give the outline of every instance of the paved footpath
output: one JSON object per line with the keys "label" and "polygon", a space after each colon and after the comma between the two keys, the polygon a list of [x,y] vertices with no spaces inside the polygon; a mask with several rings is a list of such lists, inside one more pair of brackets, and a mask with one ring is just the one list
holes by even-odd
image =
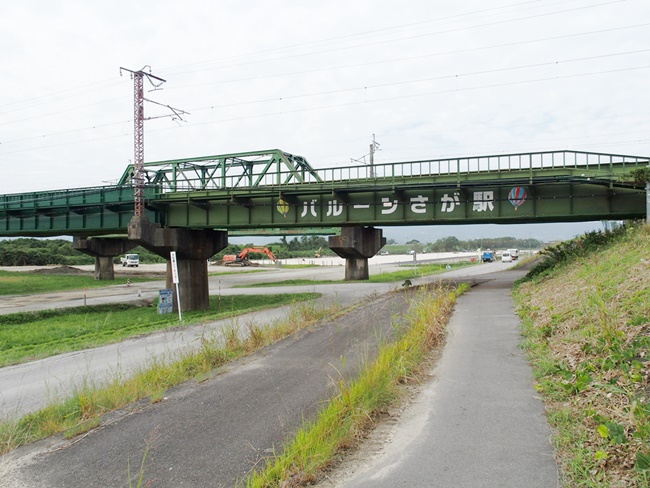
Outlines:
{"label": "paved footpath", "polygon": [[430,381],[414,404],[402,418],[395,430],[393,438],[378,457],[353,471],[334,485],[347,488],[430,487],[551,488],[559,485],[557,467],[549,440],[551,434],[541,401],[536,395],[531,369],[520,349],[519,321],[514,312],[510,291],[514,281],[524,274],[520,271],[512,270],[485,276],[494,279],[474,288],[459,299],[450,323],[448,342]]}

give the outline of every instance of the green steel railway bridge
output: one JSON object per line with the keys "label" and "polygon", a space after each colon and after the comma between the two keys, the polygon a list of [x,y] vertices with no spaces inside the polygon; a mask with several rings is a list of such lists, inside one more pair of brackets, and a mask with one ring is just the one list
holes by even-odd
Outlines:
{"label": "green steel railway bridge", "polygon": [[368,261],[385,243],[380,226],[456,224],[562,222],[597,220],[643,219],[648,213],[647,183],[637,176],[648,168],[649,157],[570,151],[558,151],[399,162],[366,166],[352,166],[315,169],[302,157],[279,150],[262,151],[145,163],[144,168],[145,215],[134,217],[134,166],[129,165],[116,185],[0,195],[0,236],[74,236],[74,247],[96,257],[96,278],[113,279],[113,258],[140,244],[169,260],[170,250],[177,253],[183,307],[191,310],[208,307],[207,260],[227,245],[228,232],[280,234],[320,229],[327,235],[334,228],[341,228],[340,234],[329,237],[330,248],[346,260],[346,279],[368,279]]}

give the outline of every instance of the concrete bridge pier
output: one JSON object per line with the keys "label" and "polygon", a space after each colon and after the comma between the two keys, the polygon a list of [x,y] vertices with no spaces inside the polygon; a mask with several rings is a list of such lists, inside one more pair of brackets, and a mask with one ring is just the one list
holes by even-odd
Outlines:
{"label": "concrete bridge pier", "polygon": [[329,236],[329,248],[342,258],[346,259],[345,280],[348,281],[369,279],[368,258],[377,254],[382,247],[386,244],[386,240],[382,235],[382,230],[371,227],[343,227],[340,236]]}
{"label": "concrete bridge pier", "polygon": [[113,260],[116,256],[123,254],[136,247],[137,243],[131,241],[125,238],[88,238],[73,236],[73,248],[88,255],[95,257],[95,280],[115,280]]}
{"label": "concrete bridge pier", "polygon": [[[166,284],[167,288],[173,288],[173,283],[171,270],[170,251],[176,252],[182,310],[209,310],[209,293],[207,260],[212,256],[227,246],[227,231],[197,230],[178,228],[164,228],[157,224],[152,223],[145,217],[133,217],[128,226],[128,232],[129,238],[151,251],[167,259],[167,269]],[[174,299],[174,309],[178,310],[178,305]]]}

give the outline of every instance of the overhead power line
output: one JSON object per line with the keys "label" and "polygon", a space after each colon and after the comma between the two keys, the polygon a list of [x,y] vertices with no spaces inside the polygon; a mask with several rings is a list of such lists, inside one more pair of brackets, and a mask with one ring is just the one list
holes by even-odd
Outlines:
{"label": "overhead power line", "polygon": [[[161,71],[173,74],[181,74],[204,70],[203,65],[226,61],[233,59],[249,57],[281,51],[285,51],[312,45],[324,44],[336,42],[369,35],[427,24],[443,22],[490,12],[501,11],[515,7],[531,5],[535,7],[542,7],[546,5],[539,5],[539,0],[531,0],[522,2],[484,9],[461,13],[433,19],[422,20],[417,22],[402,24],[369,30],[356,33],[341,35],[313,41],[304,42],[283,46],[233,55],[204,61],[200,61],[174,67],[166,68]],[[176,69],[183,69],[188,67],[197,67],[196,71],[175,72]],[[561,0],[550,4],[566,4],[566,0]]]}
{"label": "overhead power line", "polygon": [[[421,97],[468,91],[475,91],[487,88],[494,88],[552,81],[556,80],[616,73],[637,70],[650,69],[650,65],[624,68],[585,73],[549,77],[469,87],[459,88],[414,94],[397,96],[334,104],[271,112],[242,116],[233,117],[197,123],[191,126],[194,127],[260,118],[276,117],[282,115],[301,113],[350,106]],[[123,134],[118,135],[54,145],[40,146],[39,149],[44,149],[101,140],[124,137]],[[173,130],[174,128],[151,129],[151,133]],[[4,151],[3,154],[13,154],[27,151],[27,150]]]}
{"label": "overhead power line", "polygon": [[[469,26],[460,27],[452,29],[430,33],[407,36],[399,38],[376,41],[369,43],[310,52],[294,54],[275,58],[269,58],[263,61],[267,63],[290,59],[312,56],[318,54],[322,54],[345,51],[366,47],[372,47],[384,44],[401,41],[419,39],[444,34],[448,34],[461,31],[493,26],[525,20],[529,20],[541,17],[583,10],[622,2],[627,0],[614,0],[597,4],[572,8],[522,17]],[[186,74],[200,71],[221,70],[225,68],[244,66],[263,62],[259,60],[252,60],[235,64],[217,66],[213,68],[205,68],[198,70],[175,73],[173,74]]]}
{"label": "overhead power line", "polygon": [[650,26],[650,22],[647,23],[576,33],[526,40],[515,41],[490,45],[483,45],[469,48],[446,51],[391,59],[335,66],[331,66],[320,68],[300,71],[288,72],[284,72],[276,74],[267,74],[260,76],[230,79],[204,83],[190,84],[182,84],[176,85],[175,89],[181,89],[191,87],[218,85],[233,83],[240,83],[244,81],[249,81],[322,72],[330,72],[334,70],[352,68],[371,66],[406,61],[413,61],[428,58],[475,52],[501,48],[517,46],[549,41],[561,40],[590,35],[601,35],[607,33],[623,30],[640,28],[644,28]]}
{"label": "overhead power line", "polygon": [[[189,108],[193,112],[198,112],[245,105],[250,105],[342,93],[357,91],[365,91],[378,88],[411,84],[448,79],[456,79],[487,74],[547,66],[552,66],[569,63],[649,52],[650,48],[641,50],[602,54],[602,55],[568,59],[485,70],[454,74],[450,74],[433,77],[399,81],[388,83],[353,87],[302,94],[287,95],[280,97],[250,100],[217,105]],[[132,120],[122,120],[122,121],[99,124],[87,127],[31,136],[15,139],[0,141],[3,146],[14,143],[82,132],[132,122]],[[429,94],[444,93],[463,91],[470,88],[460,88],[456,89],[429,93]],[[525,81],[526,82],[547,81],[562,78],[560,77],[547,78]],[[608,73],[612,71],[578,74],[574,76],[588,76],[594,74]],[[491,88],[500,85],[482,85],[470,89]],[[155,102],[151,102],[174,111],[173,107]],[[172,120],[182,120],[179,113],[176,118],[172,116]],[[240,118],[224,120],[242,120]],[[381,99],[377,101],[392,100],[390,99]],[[171,115],[165,115],[160,117],[170,117]],[[338,104],[331,107],[343,106]],[[630,69],[644,69],[640,67]],[[249,115],[242,118],[251,118]],[[373,100],[367,100],[368,104]]]}

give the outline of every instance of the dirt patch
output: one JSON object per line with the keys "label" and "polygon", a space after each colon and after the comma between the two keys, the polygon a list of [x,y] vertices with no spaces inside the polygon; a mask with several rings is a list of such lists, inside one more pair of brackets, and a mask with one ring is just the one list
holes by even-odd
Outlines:
{"label": "dirt patch", "polygon": [[52,268],[45,268],[37,269],[32,271],[33,273],[44,274],[49,274],[72,275],[89,275],[94,273],[82,270],[74,267],[64,265]]}

